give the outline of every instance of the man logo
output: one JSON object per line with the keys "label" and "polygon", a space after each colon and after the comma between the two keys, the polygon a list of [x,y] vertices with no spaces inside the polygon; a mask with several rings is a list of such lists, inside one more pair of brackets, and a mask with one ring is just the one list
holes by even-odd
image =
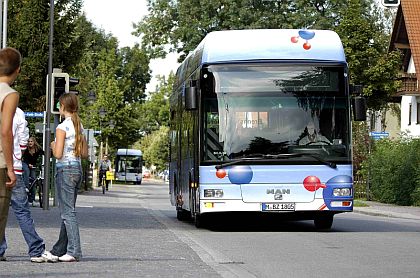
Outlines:
{"label": "man logo", "polygon": [[283,200],[283,195],[286,194],[290,194],[290,189],[267,189],[266,192],[266,194],[274,194],[274,200]]}

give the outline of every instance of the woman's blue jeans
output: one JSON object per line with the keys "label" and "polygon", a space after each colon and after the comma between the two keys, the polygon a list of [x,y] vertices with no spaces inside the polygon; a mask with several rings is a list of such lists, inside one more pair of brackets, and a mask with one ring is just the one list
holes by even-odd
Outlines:
{"label": "woman's blue jeans", "polygon": [[[45,249],[45,245],[42,238],[38,235],[35,229],[34,222],[32,218],[31,213],[28,202],[28,198],[24,181],[22,175],[16,175],[17,180],[15,185],[12,190],[11,201],[12,208],[19,224],[21,231],[28,246],[28,253],[30,257],[36,257],[41,256]],[[0,245],[0,255],[4,254],[7,248],[6,238],[4,237]]]}
{"label": "woman's blue jeans", "polygon": [[56,171],[56,196],[60,212],[61,220],[61,227],[58,240],[52,248],[51,253],[57,256],[61,256],[65,254],[68,254],[76,258],[81,258],[82,254],[80,240],[79,228],[76,216],[76,211],[75,207],[78,189],[80,188],[82,180],[82,171],[80,163],[76,162],[72,162],[68,164],[57,164]]}
{"label": "woman's blue jeans", "polygon": [[[24,182],[27,188],[29,189],[31,182],[32,181],[36,179],[36,169],[34,168],[29,168],[29,166],[27,163],[23,162],[22,162],[22,167],[24,172],[23,174]],[[35,186],[30,189],[29,196],[29,203],[30,203],[34,202],[35,198],[36,190]]]}

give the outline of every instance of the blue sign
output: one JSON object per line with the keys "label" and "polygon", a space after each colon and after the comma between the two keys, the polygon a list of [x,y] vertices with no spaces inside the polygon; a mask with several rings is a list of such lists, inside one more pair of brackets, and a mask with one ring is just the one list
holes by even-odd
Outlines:
{"label": "blue sign", "polygon": [[377,140],[387,138],[389,137],[389,132],[370,132],[369,135],[373,138],[371,139]]}
{"label": "blue sign", "polygon": [[41,118],[45,117],[44,116],[44,112],[24,112],[25,116],[26,117]]}

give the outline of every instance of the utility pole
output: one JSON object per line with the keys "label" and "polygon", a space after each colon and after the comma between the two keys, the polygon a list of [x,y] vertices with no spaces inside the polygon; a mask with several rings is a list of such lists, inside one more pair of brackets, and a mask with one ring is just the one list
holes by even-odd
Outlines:
{"label": "utility pole", "polygon": [[4,0],[3,9],[3,17],[2,34],[2,47],[5,48],[7,44],[7,16],[8,0]]}
{"label": "utility pole", "polygon": [[48,211],[49,207],[49,195],[50,173],[50,162],[51,152],[50,148],[51,134],[50,124],[51,118],[51,100],[50,102],[52,96],[51,91],[53,79],[53,74],[52,76],[53,68],[53,46],[54,24],[54,0],[50,0],[50,20],[49,43],[49,50],[48,73],[48,83],[47,87],[46,118],[46,124],[44,132],[45,143],[44,147],[45,153],[44,160],[45,158],[44,165],[45,169],[44,176],[44,181],[43,196],[45,196],[43,199],[43,209]]}

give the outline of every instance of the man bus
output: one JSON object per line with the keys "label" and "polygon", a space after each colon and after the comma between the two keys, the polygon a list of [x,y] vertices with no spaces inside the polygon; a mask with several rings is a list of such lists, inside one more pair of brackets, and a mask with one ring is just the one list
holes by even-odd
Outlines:
{"label": "man bus", "polygon": [[[336,32],[324,30],[269,30],[261,29],[220,31],[209,33],[194,51],[190,53],[177,70],[173,94],[170,98],[170,184],[171,203],[176,207],[178,220],[192,217],[197,227],[203,225],[203,216],[222,212],[280,212],[290,214],[300,219],[313,219],[317,229],[328,229],[332,226],[334,214],[353,211],[352,150],[351,145],[351,98],[349,90],[347,65],[341,41]],[[354,105],[356,120],[363,120],[365,115],[363,98],[358,98]]]}
{"label": "man bus", "polygon": [[127,182],[131,182],[135,184],[141,184],[142,180],[142,170],[143,162],[142,158],[143,156],[141,150],[133,149],[118,149],[116,154],[115,161],[115,177],[117,181]]}

